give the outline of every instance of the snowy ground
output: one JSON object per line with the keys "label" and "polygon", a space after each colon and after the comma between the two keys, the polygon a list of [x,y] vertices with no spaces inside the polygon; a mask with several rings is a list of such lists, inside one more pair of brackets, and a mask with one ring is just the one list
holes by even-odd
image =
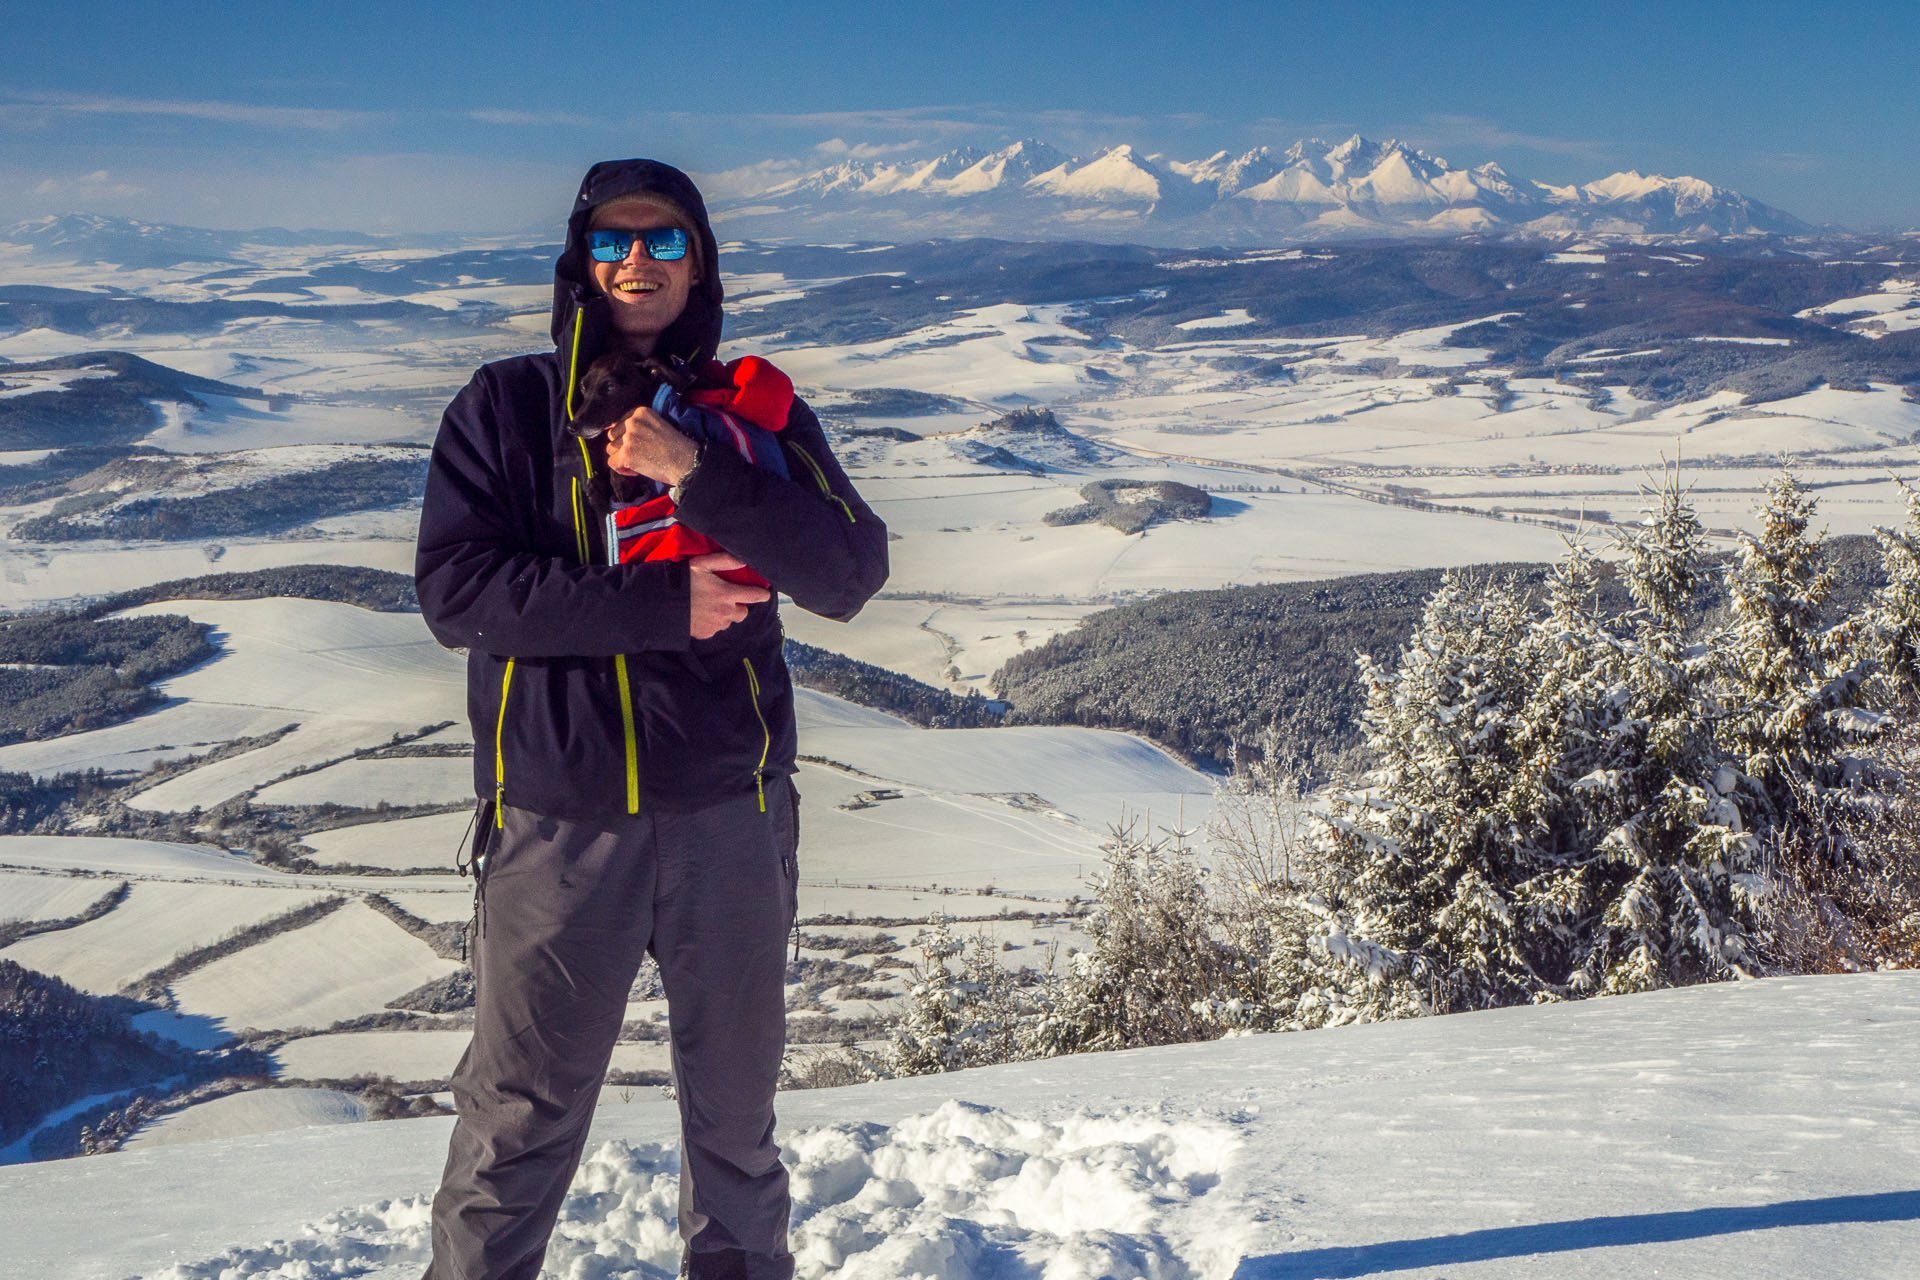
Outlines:
{"label": "snowy ground", "polygon": [[[1076,1058],[782,1097],[781,1135],[795,1186],[794,1246],[803,1278],[1093,1280],[1098,1276],[1254,1280],[1401,1275],[1469,1280],[1638,1275],[1908,1277],[1920,1248],[1920,1114],[1912,1065],[1920,1058],[1920,977],[1887,974],[1761,981],[1555,1006]],[[44,1280],[414,1277],[426,1260],[426,1201],[438,1176],[449,1121],[322,1127],[0,1171],[0,1240],[11,1272]],[[674,1107],[645,1090],[628,1101],[607,1096],[548,1261],[554,1276],[667,1278],[674,1263]],[[112,1232],[98,1230],[104,1204],[116,1206]]]}
{"label": "snowy ground", "polygon": [[[1914,1244],[1916,990],[1909,976],[1790,982],[1046,1064],[785,1099],[803,1218],[795,1234],[807,1275],[962,1277],[1718,1274],[1895,1275]],[[1728,396],[1669,407],[1505,376],[1434,328],[1386,337],[1238,338],[1244,311],[1186,322],[1181,342],[1148,350],[1078,338],[1072,305],[969,309],[905,337],[831,347],[760,343],[821,404],[861,389],[909,388],[961,397],[958,411],[859,422],[909,436],[846,435],[840,456],[895,535],[889,587],[849,626],[786,610],[793,637],[963,691],[1098,608],[1165,590],[1558,555],[1564,526],[1631,519],[1646,469],[1677,453],[1689,460],[1702,519],[1722,536],[1746,524],[1778,450],[1823,455],[1804,470],[1835,533],[1899,519],[1898,475],[1920,470],[1920,408],[1889,386],[1742,406]],[[859,980],[823,991],[794,1021],[883,1012],[921,922],[938,909],[1005,943],[1016,966],[1085,941],[1059,913],[1087,889],[1107,827],[1131,812],[1156,829],[1201,823],[1211,780],[1125,735],[1058,729],[927,731],[805,690],[800,694],[803,956],[853,964]],[[444,1017],[389,1031],[339,1029],[453,966],[360,897],[378,892],[430,923],[467,919],[472,884],[449,874],[468,816],[456,811],[308,833],[317,863],[374,870],[293,877],[216,849],[128,840],[0,836],[0,919],[62,919],[129,879],[128,899],[94,923],[24,939],[0,955],[109,993],[190,952],[330,893],[348,905],[186,973],[140,1027],[203,1048],[248,1025],[300,1031],[275,1053],[281,1080],[444,1077],[466,1034]],[[0,1173],[0,1272],[37,1276],[402,1275],[418,1271],[422,1210],[445,1141],[443,1122],[369,1124],[345,1094],[279,1088],[198,1105],[145,1126],[121,1156]],[[275,599],[167,602],[138,612],[183,612],[214,625],[220,656],[162,685],[168,705],[125,724],[0,749],[0,771],[132,770],[295,726],[276,741],[149,786],[133,803],[171,815],[245,796],[268,804],[458,804],[471,790],[465,758],[376,754],[394,738],[451,719],[419,744],[466,744],[461,658],[434,645],[417,616]],[[177,369],[297,399],[166,404],[149,445],[258,474],[350,445],[421,444],[473,365],[543,343],[547,287],[455,284],[407,299],[442,308],[476,300],[505,309],[495,326],[424,339],[386,327],[269,316],[190,335],[130,330],[111,343]],[[286,536],[129,545],[0,541],[0,609],[29,608],[202,573],[314,562],[411,569],[411,515],[392,510],[319,520]],[[644,1088],[608,1102],[590,1167],[557,1255],[580,1280],[632,1273],[670,1256],[672,1110]],[[1213,515],[1128,536],[1100,524],[1048,525],[1090,480],[1178,480],[1214,494]],[[100,268],[101,281],[168,300],[253,296],[246,278]],[[1912,282],[1821,309],[1869,337],[1920,323]],[[978,424],[1026,404],[1049,405],[1082,445],[1028,441]],[[0,356],[23,361],[86,349],[73,335],[30,329],[0,336]],[[5,282],[83,287],[88,269],[0,262]],[[728,284],[763,305],[823,284],[764,272]],[[1253,382],[1216,361],[1288,359],[1292,381]],[[616,1049],[621,1069],[661,1070],[663,1047],[640,1038]],[[320,261],[286,249],[261,260],[260,279]],[[1038,474],[981,460],[994,445],[1046,464]],[[316,286],[328,301],[377,301],[353,287]],[[1433,368],[1477,378],[1438,394]],[[35,373],[29,391],[90,375]],[[660,1002],[636,997],[629,1018],[652,1019]],[[0,509],[1,529],[45,507]]]}

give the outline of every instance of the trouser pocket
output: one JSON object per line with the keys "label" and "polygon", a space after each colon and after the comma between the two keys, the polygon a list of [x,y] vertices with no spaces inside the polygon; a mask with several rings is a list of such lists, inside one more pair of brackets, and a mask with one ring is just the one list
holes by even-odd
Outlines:
{"label": "trouser pocket", "polygon": [[786,781],[787,802],[784,807],[787,818],[782,844],[782,866],[788,892],[789,917],[797,919],[798,863],[798,848],[800,836],[800,795],[791,778],[788,774]]}

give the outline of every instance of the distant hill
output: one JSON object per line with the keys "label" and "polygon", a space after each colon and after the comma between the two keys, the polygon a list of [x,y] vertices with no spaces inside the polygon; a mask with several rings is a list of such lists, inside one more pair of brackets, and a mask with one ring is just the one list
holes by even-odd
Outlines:
{"label": "distant hill", "polygon": [[[97,351],[45,360],[0,365],[0,384],[20,389],[0,399],[0,451],[128,444],[155,430],[162,422],[152,400],[201,405],[195,393],[261,400],[267,398],[260,391],[190,375],[123,351]],[[90,375],[61,380],[44,390],[30,389],[38,379],[20,376],[70,371],[92,371]],[[13,308],[31,309],[55,304],[8,301],[0,296],[0,327],[13,315]]]}
{"label": "distant hill", "polygon": [[38,1118],[67,1103],[97,1093],[144,1084],[186,1067],[195,1057],[190,1051],[133,1030],[129,1017],[139,1010],[128,1001],[89,996],[54,978],[0,958],[0,1146],[15,1140]]}
{"label": "distant hill", "polygon": [[[1327,244],[1312,249],[1172,251],[1125,245],[978,240],[905,243],[840,252],[813,247],[741,249],[736,269],[831,277],[852,268],[865,272],[729,317],[728,341],[778,338],[807,346],[902,338],[971,310],[1012,302],[1033,307],[1072,304],[1071,327],[1086,345],[1109,343],[1149,350],[1184,344],[1235,312],[1234,339],[1382,336],[1456,325],[1444,346],[1484,350],[1505,376],[1550,378],[1577,387],[1625,386],[1639,399],[1673,403],[1728,389],[1757,401],[1780,399],[1817,385],[1920,384],[1920,329],[1868,336],[1825,308],[1911,278],[1920,270],[1920,240],[1878,246],[1840,239],[1790,248],[1774,243],[1725,242],[1672,252],[1650,245],[1590,246],[1578,252],[1547,252],[1539,245],[1471,241]],[[1284,382],[1292,376],[1288,363],[1313,356],[1304,346],[1274,359],[1229,356],[1221,371],[1249,384]],[[1461,370],[1382,361],[1379,375],[1446,378]],[[1001,466],[1039,460],[1010,439],[994,439]]]}

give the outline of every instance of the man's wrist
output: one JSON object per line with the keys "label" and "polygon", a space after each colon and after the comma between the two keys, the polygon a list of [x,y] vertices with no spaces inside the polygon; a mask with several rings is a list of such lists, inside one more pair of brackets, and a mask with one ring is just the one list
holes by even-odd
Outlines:
{"label": "man's wrist", "polygon": [[705,441],[695,443],[692,461],[678,479],[671,484],[668,490],[669,496],[676,506],[681,502],[685,488],[697,472],[704,454]]}

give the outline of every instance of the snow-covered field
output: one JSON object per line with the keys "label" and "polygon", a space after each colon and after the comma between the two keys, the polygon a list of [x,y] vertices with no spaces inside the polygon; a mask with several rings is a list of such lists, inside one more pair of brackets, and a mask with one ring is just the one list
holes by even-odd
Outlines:
{"label": "snow-covered field", "polygon": [[[1920,1058],[1920,977],[1900,973],[1751,982],[1552,1006],[1064,1059],[782,1097],[781,1140],[795,1177],[794,1247],[803,1278],[1096,1280],[1099,1276],[1244,1280],[1393,1276],[1471,1280],[1645,1276],[1911,1277],[1920,1248],[1920,1117],[1912,1064]],[[428,1120],[301,1129],[0,1171],[0,1228],[12,1273],[50,1280],[414,1277],[426,1263],[427,1211],[450,1121]],[[553,1276],[669,1278],[677,1261],[673,1103],[646,1092],[605,1098],[548,1261]],[[100,1231],[100,1205],[114,1205],[113,1230]]]}
{"label": "snow-covered field", "polygon": [[[1593,529],[1633,517],[1646,471],[1675,456],[1693,465],[1706,523],[1723,534],[1748,525],[1767,466],[1781,453],[1825,458],[1807,470],[1831,532],[1857,534],[1901,515],[1889,475],[1920,472],[1920,406],[1885,384],[1744,406],[1730,393],[1670,406],[1535,378],[1511,378],[1480,349],[1445,345],[1454,330],[1507,312],[1385,336],[1238,337],[1243,307],[1180,322],[1176,341],[1141,349],[1111,338],[1092,344],[1074,327],[1082,303],[967,307],[900,336],[821,347],[775,335],[755,342],[822,404],[861,390],[908,388],[959,398],[963,408],[926,417],[860,419],[925,438],[847,437],[840,447],[862,489],[898,535],[888,589],[854,628],[796,620],[798,638],[960,689],[981,688],[999,663],[1100,605],[1163,590],[1558,555],[1562,530],[1585,518]],[[397,332],[384,320],[343,326],[291,315],[237,320],[212,333],[126,332],[115,344],[180,370],[258,388],[279,406],[207,395],[200,407],[165,403],[165,425],[148,443],[179,452],[237,451],[256,470],[312,448],[430,440],[438,410],[476,363],[537,345],[547,302],[542,286],[450,283],[401,297],[443,311],[476,301],[500,308],[496,322],[425,338]],[[407,524],[369,515],[315,521],[296,537],[143,546],[138,556],[71,543],[0,543],[0,605],[35,604],[197,573],[314,560],[408,568]],[[248,297],[251,285],[334,260],[338,249],[259,248],[260,267],[208,277],[191,269],[70,267],[56,276],[18,255],[6,267],[21,282],[104,283],[180,302]],[[1079,486],[1098,478],[1177,479],[1215,494],[1215,514],[1127,536],[1101,525],[1047,525],[1045,514],[1077,503]],[[975,424],[1031,403],[1050,407],[1098,456],[1045,455],[1038,476],[980,461]],[[1920,313],[1912,280],[1890,279],[1879,292],[1810,309],[1803,317],[1878,335]],[[753,306],[805,294],[843,277],[786,277],[750,256],[728,291]],[[24,359],[73,351],[74,339],[34,329],[0,337],[0,354]],[[1230,371],[1249,361],[1285,360],[1291,376],[1275,383]],[[316,281],[295,302],[358,300],[360,289]],[[338,778],[289,791],[289,799],[334,798],[357,782]],[[1606,252],[1593,246],[1546,256],[1557,263],[1605,262]],[[80,376],[64,369],[36,375],[36,387]],[[411,254],[368,253],[374,266],[413,260]],[[153,798],[157,805],[200,802],[185,791]],[[418,798],[433,786],[423,777],[395,793]],[[1597,368],[1627,349],[1583,356]]]}
{"label": "snow-covered field", "polygon": [[[1791,981],[1037,1064],[784,1098],[805,1276],[1184,1277],[1917,1274],[1920,988],[1898,974]],[[889,587],[850,625],[784,611],[793,638],[962,691],[1099,608],[1162,591],[1558,555],[1564,528],[1632,519],[1645,470],[1676,454],[1692,462],[1701,517],[1721,536],[1745,525],[1779,451],[1823,456],[1803,470],[1834,533],[1899,519],[1898,476],[1920,471],[1920,407],[1887,384],[1743,406],[1729,393],[1674,406],[1513,377],[1436,326],[1388,336],[1246,337],[1243,307],[1180,322],[1175,341],[1148,348],[1082,337],[1076,304],[974,306],[902,336],[823,347],[777,336],[758,343],[818,402],[901,387],[957,398],[927,417],[863,417],[838,446],[857,484],[895,533]],[[252,737],[281,737],[156,781],[128,801],[158,821],[227,803],[443,806],[446,810],[298,833],[320,871],[295,876],[213,847],[122,839],[0,836],[0,919],[63,920],[128,879],[128,898],[97,920],[0,947],[4,958],[108,994],[230,934],[339,893],[346,905],[192,966],[136,1025],[198,1048],[250,1027],[293,1033],[272,1052],[281,1080],[443,1080],[465,1041],[457,1014],[367,1030],[393,999],[458,967],[363,898],[375,892],[429,924],[467,920],[473,886],[452,873],[470,791],[463,667],[411,614],[275,599],[165,601],[132,613],[183,613],[213,626],[218,656],[161,684],[167,704],[130,722],[0,749],[0,771],[131,773]],[[1087,893],[1108,828],[1132,815],[1158,831],[1205,821],[1213,780],[1128,735],[1056,727],[935,731],[801,690],[801,954],[853,967],[792,1023],[884,1013],[921,923],[938,910],[993,938],[1013,966],[1086,942],[1063,912]],[[370,1123],[354,1095],[290,1087],[219,1098],[149,1122],[113,1157],[0,1171],[0,1272],[40,1277],[416,1275],[445,1122]],[[391,323],[255,316],[191,335],[130,328],[113,346],[276,398],[164,402],[147,446],[208,459],[175,494],[430,440],[439,408],[479,362],[540,345],[548,288],[464,282],[404,297],[427,307],[498,307],[493,323],[426,336]],[[315,562],[410,570],[411,514],[402,508],[315,520],[288,535],[128,545],[0,539],[0,609],[37,607],[199,574]],[[609,1093],[554,1259],[573,1278],[672,1274],[673,1107],[640,1087]],[[1213,513],[1132,534],[1046,519],[1104,480],[1176,481],[1209,491]],[[330,260],[333,250],[273,250],[254,273],[98,267],[100,282],[171,301],[267,297],[254,284]],[[1910,280],[1806,316],[1874,337],[1920,322]],[[21,362],[86,349],[73,335],[36,328],[0,335],[0,355]],[[834,282],[759,271],[728,288],[761,307]],[[0,253],[4,281],[83,287],[89,271]],[[1030,404],[1051,408],[1067,438],[979,425]],[[665,1045],[639,1036],[616,1047],[617,1069],[664,1071]],[[318,285],[275,301],[381,301],[354,286]],[[94,371],[37,371],[6,396],[69,385]],[[1276,359],[1292,374],[1274,382],[1229,371]],[[652,1020],[662,1005],[637,991],[628,1018]],[[1,528],[52,506],[0,508]]]}
{"label": "snow-covered field", "polygon": [[227,932],[296,909],[322,895],[298,888],[143,881],[133,886],[125,901],[106,915],[82,925],[30,937],[0,951],[1,956],[95,994],[111,994],[191,948],[215,941]]}

